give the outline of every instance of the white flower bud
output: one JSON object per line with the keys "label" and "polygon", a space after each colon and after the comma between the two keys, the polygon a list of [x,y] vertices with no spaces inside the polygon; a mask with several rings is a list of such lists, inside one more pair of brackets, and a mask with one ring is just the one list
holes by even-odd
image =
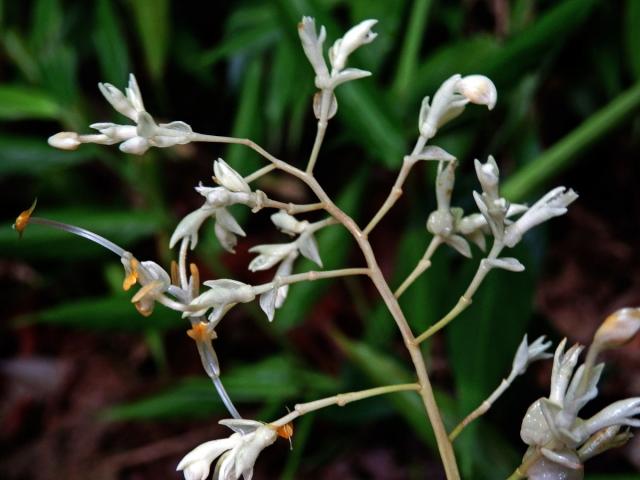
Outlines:
{"label": "white flower bud", "polygon": [[640,329],[640,308],[623,308],[608,316],[595,334],[593,344],[601,349],[621,346],[631,340]]}
{"label": "white flower bud", "polygon": [[53,147],[64,150],[76,150],[82,142],[79,139],[79,135],[75,132],[60,132],[54,135],[53,135],[48,138],[48,144]]}
{"label": "white flower bud", "polygon": [[130,100],[118,89],[109,83],[99,83],[98,86],[105,99],[110,103],[115,110],[134,121],[138,120],[137,119],[138,110],[134,106]]}
{"label": "white flower bud", "polygon": [[267,270],[283,260],[286,257],[297,249],[296,241],[291,243],[279,244],[258,245],[249,249],[249,252],[260,254],[250,262],[248,269],[253,272]]}
{"label": "white flower bud", "polygon": [[370,43],[376,38],[377,34],[370,30],[378,21],[374,19],[369,19],[361,22],[347,31],[343,37],[335,42],[329,51],[329,57],[333,70],[337,72],[343,70],[350,54],[362,45]]}
{"label": "white flower bud", "polygon": [[228,165],[223,159],[220,158],[214,162],[214,172],[217,182],[232,192],[239,192],[250,193],[251,191],[249,186],[242,176]]}
{"label": "white flower bud", "polygon": [[491,80],[487,77],[482,75],[469,75],[460,79],[456,86],[457,91],[465,97],[472,103],[477,104],[486,105],[490,111],[494,108],[497,100],[497,91],[495,86]]}
{"label": "white flower bud", "polygon": [[308,227],[309,223],[306,221],[299,221],[294,217],[283,210],[281,210],[271,215],[271,220],[276,227],[284,233],[293,236],[301,233]]}
{"label": "white flower bud", "polygon": [[150,145],[147,139],[139,136],[136,136],[120,144],[119,148],[122,152],[132,154],[139,155],[143,154],[149,149]]}
{"label": "white flower bud", "polygon": [[90,127],[109,137],[115,141],[114,143],[129,139],[138,135],[136,126],[130,125],[119,125],[112,123],[101,122],[103,123],[95,123],[90,125]]}
{"label": "white flower bud", "polygon": [[493,156],[489,156],[487,162],[483,164],[477,159],[474,160],[474,164],[477,176],[484,192],[492,199],[498,198],[499,173],[499,169]]}

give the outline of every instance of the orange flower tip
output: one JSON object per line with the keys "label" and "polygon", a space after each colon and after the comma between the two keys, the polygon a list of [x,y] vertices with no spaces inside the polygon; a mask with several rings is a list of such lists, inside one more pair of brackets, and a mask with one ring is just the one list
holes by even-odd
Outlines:
{"label": "orange flower tip", "polygon": [[203,342],[215,338],[209,330],[205,322],[200,322],[187,331],[187,335],[194,340],[198,342]]}
{"label": "orange flower tip", "polygon": [[288,440],[292,437],[294,433],[293,424],[290,422],[286,424],[277,428],[277,435],[280,437]]}
{"label": "orange flower tip", "polygon": [[30,219],[32,214],[35,209],[37,202],[37,197],[33,202],[30,208],[20,213],[16,219],[14,224],[13,224],[12,228],[17,231],[20,237],[21,238],[24,231],[28,225]]}

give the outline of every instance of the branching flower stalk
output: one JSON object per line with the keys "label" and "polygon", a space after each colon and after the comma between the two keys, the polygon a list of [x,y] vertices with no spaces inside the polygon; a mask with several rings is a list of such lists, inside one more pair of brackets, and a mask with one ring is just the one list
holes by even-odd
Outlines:
{"label": "branching flower stalk", "polygon": [[[419,395],[433,430],[447,479],[460,479],[452,443],[468,424],[484,414],[530,363],[546,358],[550,343],[541,338],[528,345],[526,335],[517,351],[510,374],[482,404],[447,434],[419,344],[447,325],[468,307],[487,274],[495,268],[518,272],[525,268],[516,258],[500,257],[504,249],[514,247],[528,230],[545,221],[563,214],[578,195],[562,187],[554,188],[531,207],[511,204],[499,194],[499,168],[491,156],[486,163],[474,162],[482,193],[473,192],[479,211],[467,215],[452,203],[457,159],[438,146],[428,145],[442,126],[462,113],[469,102],[493,109],[497,100],[496,87],[483,75],[453,75],[443,83],[431,99],[425,96],[420,110],[417,141],[405,159],[385,201],[364,228],[335,204],[313,174],[330,120],[339,110],[335,90],[343,83],[368,77],[372,73],[347,66],[351,53],[374,40],[376,20],[365,20],[347,31],[328,51],[329,66],[324,54],[325,28],[317,31],[314,19],[305,16],[297,28],[304,51],[313,69],[318,90],[312,102],[317,125],[314,143],[304,169],[277,158],[250,139],[196,133],[182,120],[158,125],[146,110],[137,81],[132,74],[124,92],[109,84],[98,84],[101,92],[114,109],[134,122],[127,125],[101,122],[90,125],[100,133],[61,132],[49,138],[49,144],[70,151],[85,143],[118,144],[121,151],[142,156],[150,147],[163,148],[194,142],[245,145],[267,161],[267,165],[244,177],[220,158],[213,163],[215,186],[199,184],[194,188],[205,202],[179,222],[170,238],[169,249],[177,248],[177,256],[168,273],[154,261],[138,261],[131,253],[99,235],[82,228],[32,216],[35,204],[18,217],[14,226],[21,235],[29,223],[60,229],[98,243],[118,256],[125,270],[124,289],[140,284],[131,301],[142,315],[151,315],[156,302],[179,313],[191,324],[187,334],[195,343],[202,365],[232,418],[219,422],[235,432],[226,438],[203,443],[185,456],[178,466],[188,480],[206,480],[215,459],[214,478],[250,480],[259,453],[279,437],[291,440],[294,420],[311,411],[400,391],[414,391]],[[363,275],[371,281],[394,320],[413,365],[416,381],[408,384],[381,386],[357,392],[344,393],[297,405],[292,412],[268,424],[243,418],[223,386],[219,360],[213,347],[217,326],[235,305],[257,300],[270,322],[285,301],[290,287],[300,282]],[[523,440],[531,447],[513,478],[541,478],[530,472],[549,473],[554,467],[572,468],[586,458],[627,440],[627,434],[607,429],[623,425],[639,426],[640,400],[631,399],[581,424],[576,414],[581,406],[591,398],[602,367],[594,364],[597,353],[629,339],[639,328],[637,310],[630,309],[606,321],[596,337],[584,365],[573,375],[579,346],[563,355],[564,342],[556,353],[551,397],[534,403],[523,424]],[[401,196],[403,186],[413,166],[421,160],[437,163],[435,190],[437,208],[428,217],[425,228],[432,235],[424,254],[410,274],[394,292],[382,273],[368,237]],[[397,300],[428,267],[437,251],[445,244],[467,258],[472,256],[470,241],[485,251],[487,234],[494,239],[488,254],[481,260],[475,276],[457,304],[445,317],[417,336],[412,330]],[[264,209],[277,210],[270,216],[275,227],[290,238],[289,242],[253,246],[248,251],[257,254],[247,267],[253,272],[276,268],[272,281],[254,286],[230,279],[214,279],[201,282],[198,266],[188,261],[189,250],[195,249],[202,224],[213,219],[215,235],[224,249],[233,254],[239,237],[247,234],[227,208],[239,204],[256,213]],[[321,254],[314,236],[319,230],[337,225],[349,231],[361,252],[366,266],[292,273],[297,259],[304,256],[322,268]],[[276,170],[295,177],[310,189],[317,201],[299,205],[271,198],[250,184]],[[329,216],[315,221],[297,219],[294,215],[322,212]],[[569,477],[546,476],[549,480]]]}

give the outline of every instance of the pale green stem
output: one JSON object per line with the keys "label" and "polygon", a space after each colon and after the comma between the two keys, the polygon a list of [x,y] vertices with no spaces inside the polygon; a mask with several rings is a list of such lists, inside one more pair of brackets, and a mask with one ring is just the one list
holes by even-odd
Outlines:
{"label": "pale green stem", "polygon": [[496,241],[486,259],[482,259],[476,273],[467,289],[453,308],[441,319],[429,328],[415,339],[416,345],[427,339],[446,326],[468,307],[472,302],[474,295],[486,276],[492,269],[487,262],[487,260],[496,258],[504,247],[501,243]]}
{"label": "pale green stem", "polygon": [[274,170],[276,167],[272,164],[270,164],[257,170],[251,174],[247,175],[244,179],[247,183],[250,183],[258,179]]}
{"label": "pale green stem", "polygon": [[540,450],[536,450],[536,451],[527,457],[522,463],[506,480],[521,480],[527,478],[527,472],[530,467],[541,458],[542,454],[541,454]]}
{"label": "pale green stem", "polygon": [[423,256],[419,261],[414,269],[406,279],[402,283],[394,293],[395,298],[399,298],[412,283],[425,271],[431,266],[431,259],[438,247],[442,244],[442,240],[440,236],[436,235],[432,239],[427,248]]}
{"label": "pale green stem", "polygon": [[487,412],[493,404],[509,387],[517,375],[511,374],[508,378],[503,379],[501,383],[487,399],[483,401],[481,405],[472,412],[455,427],[449,435],[449,439],[453,442],[466,426]]}
{"label": "pale green stem", "polygon": [[290,422],[305,414],[335,405],[342,407],[349,403],[376,396],[392,393],[406,391],[419,391],[421,387],[418,383],[411,383],[407,384],[402,384],[379,387],[353,392],[344,393],[305,403],[294,405],[294,411],[269,424],[275,427],[279,427],[285,425]]}
{"label": "pale green stem", "polygon": [[313,170],[318,157],[321,146],[323,142],[327,127],[329,110],[333,94],[333,90],[322,90],[321,95],[320,118],[317,124],[317,132],[311,154],[305,171],[308,175],[312,175]]}
{"label": "pale green stem", "polygon": [[320,210],[324,208],[324,205],[321,203],[303,204],[298,204],[281,202],[269,199],[266,199],[262,205],[264,207],[280,209],[285,211],[289,214],[292,215],[314,211]]}
{"label": "pale green stem", "polygon": [[276,287],[307,281],[311,281],[332,278],[361,275],[369,275],[371,271],[367,268],[344,268],[346,269],[341,269],[325,271],[312,271],[280,277],[277,277],[271,282],[259,285],[253,287],[253,291],[257,295],[264,293]]}
{"label": "pale green stem", "polygon": [[403,193],[402,187],[411,169],[416,162],[416,159],[411,157],[422,151],[427,141],[426,137],[420,136],[417,141],[410,156],[405,156],[403,160],[403,164],[399,172],[395,182],[383,204],[362,232],[367,236],[384,217],[397,201]]}

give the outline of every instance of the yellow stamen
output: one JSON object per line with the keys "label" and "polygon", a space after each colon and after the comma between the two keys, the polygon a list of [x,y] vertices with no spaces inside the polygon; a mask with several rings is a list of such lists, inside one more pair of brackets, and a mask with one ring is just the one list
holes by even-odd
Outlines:
{"label": "yellow stamen", "polygon": [[37,197],[33,202],[30,208],[20,213],[12,227],[18,232],[20,239],[24,231],[28,225],[30,218],[32,214],[35,209],[37,202]]}
{"label": "yellow stamen", "polygon": [[197,265],[194,263],[190,263],[190,270],[192,282],[191,296],[195,298],[199,295],[200,279],[199,271]]}
{"label": "yellow stamen", "polygon": [[126,276],[123,282],[123,290],[128,291],[133,285],[137,283],[138,279],[138,274],[139,262],[135,258],[131,258],[130,265],[130,272]]}

